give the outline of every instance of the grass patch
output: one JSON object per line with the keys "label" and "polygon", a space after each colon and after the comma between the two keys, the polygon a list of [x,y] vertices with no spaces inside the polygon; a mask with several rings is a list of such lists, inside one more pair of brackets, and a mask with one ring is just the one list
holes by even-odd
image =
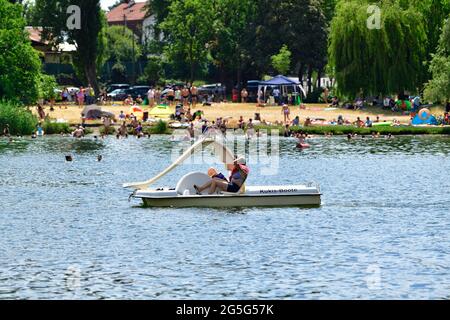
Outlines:
{"label": "grass patch", "polygon": [[44,129],[45,134],[49,135],[54,134],[59,134],[63,133],[64,134],[68,134],[72,132],[71,128],[70,128],[69,124],[65,123],[59,123],[53,122],[46,120],[42,125],[43,131]]}
{"label": "grass patch", "polygon": [[153,126],[146,130],[145,134],[171,134],[172,132],[169,127],[167,122],[160,120]]}
{"label": "grass patch", "polygon": [[[324,135],[328,134],[339,135],[355,134],[362,135],[370,135],[374,133],[379,133],[382,135],[392,134],[393,135],[450,135],[450,127],[416,127],[410,126],[388,127],[359,128],[351,126],[314,126],[310,127],[291,127],[291,131],[298,132],[304,132],[311,135]],[[281,126],[258,126],[258,129],[267,131],[279,129],[281,135],[283,135],[285,129]]]}

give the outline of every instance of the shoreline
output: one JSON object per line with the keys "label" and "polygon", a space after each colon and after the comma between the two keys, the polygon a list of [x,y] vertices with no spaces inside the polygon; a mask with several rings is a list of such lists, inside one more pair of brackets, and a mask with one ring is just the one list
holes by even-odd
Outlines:
{"label": "shoreline", "polygon": [[[386,127],[359,128],[352,126],[317,126],[303,127],[299,126],[290,128],[291,134],[304,133],[313,136],[348,136],[349,134],[363,136],[369,136],[376,135],[385,136],[389,135],[396,136],[450,136],[450,126],[420,127],[408,126]],[[284,137],[284,126],[255,125],[255,129],[260,131],[265,134],[272,135],[272,131],[278,131],[280,137]],[[148,135],[153,136],[171,136],[178,130],[185,131],[185,129],[170,129],[165,133],[150,133],[152,126],[144,126],[144,140]],[[84,137],[103,137],[99,130],[104,127],[101,125],[92,125],[87,127],[88,131]],[[44,135],[43,137],[73,137],[68,133],[53,133]],[[26,138],[30,136],[26,135],[12,135],[9,137],[0,135],[0,139],[5,140],[11,138]],[[112,133],[105,136],[115,136],[118,125],[114,125],[110,127],[116,130]],[[232,131],[236,132],[241,129],[229,128],[228,132]],[[239,135],[245,135],[244,130]],[[129,137],[134,137],[130,133]],[[43,138],[41,136],[36,138]]]}
{"label": "shoreline", "polygon": [[[347,135],[351,134],[364,135],[380,134],[400,136],[405,135],[450,135],[450,126],[410,126],[410,115],[393,112],[389,110],[383,110],[378,107],[371,107],[361,110],[353,110],[330,108],[325,104],[306,104],[306,109],[298,106],[291,106],[290,121],[298,115],[301,125],[288,128],[294,133],[301,132],[311,135]],[[211,122],[219,118],[228,119],[228,130],[238,129],[239,125],[238,119],[242,116],[246,123],[258,113],[261,117],[262,123],[255,123],[255,129],[271,131],[279,130],[280,136],[284,136],[285,127],[282,123],[283,118],[281,107],[275,106],[257,107],[251,103],[244,104],[238,103],[217,103],[212,106],[199,106],[190,110],[203,110],[204,118]],[[45,111],[50,120],[41,123],[51,124],[43,130],[50,135],[68,134],[81,124],[81,107],[74,105],[55,104],[51,112],[50,106],[45,106]],[[85,124],[87,135],[102,136],[103,123],[99,120],[89,120]],[[153,132],[154,124],[143,123],[144,133],[154,135],[171,135],[178,129],[170,128],[171,121],[163,120],[167,125],[167,132]],[[112,112],[117,118],[121,111],[125,113],[131,113],[130,106],[125,106],[120,103],[101,106],[104,111]],[[367,128],[360,128],[352,124],[357,118],[365,119],[369,117],[375,122],[373,127]],[[330,124],[333,120],[342,115],[348,123],[342,126]],[[320,120],[307,127],[301,126],[307,118]],[[438,115],[444,111],[441,106],[431,108],[433,114]],[[110,126],[115,130],[109,134],[116,134],[121,121],[117,121]],[[144,105],[143,112],[148,112],[153,109]],[[37,115],[36,108],[30,107],[33,114]],[[395,121],[400,124],[388,126]],[[135,114],[140,118],[144,114]],[[377,117],[378,124],[374,121]],[[170,107],[174,111],[174,107]]]}

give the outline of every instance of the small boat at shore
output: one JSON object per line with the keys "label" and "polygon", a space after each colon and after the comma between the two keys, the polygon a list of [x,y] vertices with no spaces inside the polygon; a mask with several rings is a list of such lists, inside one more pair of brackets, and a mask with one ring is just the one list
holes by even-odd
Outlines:
{"label": "small boat at shore", "polygon": [[175,187],[167,187],[152,189],[149,187],[151,186],[186,160],[199,148],[209,146],[213,146],[216,155],[225,164],[227,169],[234,163],[235,157],[233,153],[220,142],[210,138],[202,138],[197,142],[169,167],[154,178],[146,182],[125,184],[124,187],[134,189],[134,191],[131,197],[141,199],[146,207],[173,207],[177,208],[190,207],[203,207],[214,208],[237,207],[313,207],[321,205],[321,195],[320,186],[314,183],[309,183],[296,185],[276,186],[248,186],[244,185],[237,193],[222,192],[210,195],[206,191],[198,195],[193,185],[202,185],[212,180],[206,173],[194,172],[188,174],[181,178]]}

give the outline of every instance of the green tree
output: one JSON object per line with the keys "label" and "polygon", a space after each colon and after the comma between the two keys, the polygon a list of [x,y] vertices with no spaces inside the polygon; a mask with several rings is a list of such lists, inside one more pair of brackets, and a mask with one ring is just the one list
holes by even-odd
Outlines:
{"label": "green tree", "polygon": [[[74,65],[81,75],[81,80],[93,86],[97,94],[99,91],[97,75],[98,64],[104,60],[101,56],[104,46],[104,34],[101,29],[105,26],[104,15],[101,9],[99,0],[35,0],[34,25],[44,27],[43,37],[55,44],[66,42],[76,45],[77,49],[73,56]],[[76,6],[80,9],[80,17],[75,16],[77,12],[67,10]],[[79,29],[75,23],[79,17],[80,23]]]}
{"label": "green tree", "polygon": [[212,18],[211,1],[207,0],[174,0],[170,6],[168,15],[165,20],[161,24],[166,40],[164,51],[170,61],[180,60],[189,66],[189,78],[192,83],[195,80],[196,70],[205,66],[208,60],[208,42],[211,32]]}
{"label": "green tree", "polygon": [[231,78],[236,79],[238,86],[241,84],[243,70],[248,66],[251,60],[251,48],[253,44],[254,35],[251,31],[251,26],[256,10],[257,2],[250,0],[218,0],[213,2],[212,9],[214,16],[209,44],[210,51],[214,64],[218,69],[220,73],[220,82],[225,83],[225,77],[231,75]]}
{"label": "green tree", "polygon": [[146,5],[146,9],[149,14],[154,16],[156,22],[152,27],[151,33],[155,36],[146,43],[145,52],[152,54],[163,54],[164,44],[163,32],[161,26],[161,25],[169,14],[169,8],[172,0],[148,0]]}
{"label": "green tree", "polygon": [[113,64],[113,81],[117,81],[121,82],[126,81],[130,81],[127,77],[125,62],[133,61],[134,62],[142,56],[142,48],[132,30],[122,26],[110,26],[105,28],[106,43],[105,50],[105,59]]}
{"label": "green tree", "polygon": [[38,54],[32,47],[25,29],[25,20],[23,16],[22,6],[18,4],[12,4],[5,0],[0,0],[0,99],[19,100],[25,103],[32,103],[36,101],[39,95],[39,81],[41,73],[41,63]]}
{"label": "green tree", "polygon": [[156,16],[157,26],[165,20],[169,13],[169,8],[172,1],[170,0],[148,0],[146,6],[148,11],[155,15]]}
{"label": "green tree", "polygon": [[287,45],[283,45],[278,54],[274,55],[271,57],[272,65],[277,72],[284,75],[288,73],[290,69],[291,62],[291,58],[292,54]]}
{"label": "green tree", "polygon": [[41,98],[45,100],[52,100],[56,99],[57,93],[56,95],[55,89],[57,89],[57,83],[55,77],[51,75],[47,75],[43,74],[40,78],[39,87],[40,91],[39,92],[39,98]]}
{"label": "green tree", "polygon": [[164,76],[164,71],[162,65],[162,61],[160,57],[157,56],[153,56],[148,58],[147,64],[144,70],[144,74],[140,77],[139,82],[143,84],[152,85],[154,86],[161,81],[161,80]]}
{"label": "green tree", "polygon": [[439,40],[441,28],[446,18],[450,13],[450,0],[400,0],[402,7],[415,9],[417,11],[422,13],[423,18],[428,40],[427,47],[427,53],[428,59],[431,59],[431,55],[436,52]]}
{"label": "green tree", "polygon": [[421,85],[425,69],[423,63],[426,59],[425,47],[427,43],[426,32],[421,14],[411,7],[405,9],[400,6],[398,2],[393,0],[380,3],[381,16],[379,29],[368,28],[367,24],[369,16],[367,10],[370,2],[363,0],[357,0],[345,1],[338,2],[337,11],[331,26],[329,53],[330,65],[333,69],[337,81],[338,91],[352,98],[362,91],[366,94],[381,94],[402,93],[406,91],[416,92]]}
{"label": "green tree", "polygon": [[335,14],[336,5],[338,0],[323,0],[321,1],[322,5],[322,9],[328,25],[330,25],[333,18]]}
{"label": "green tree", "polygon": [[256,33],[253,54],[254,67],[261,72],[266,73],[270,65],[270,57],[277,52],[283,44],[288,44],[292,54],[292,60],[298,72],[299,78],[302,79],[306,70],[309,79],[308,86],[311,92],[313,70],[315,70],[321,73],[327,62],[327,23],[320,0],[260,0],[258,6],[255,25],[253,29]]}
{"label": "green tree", "polygon": [[426,99],[430,101],[438,101],[442,102],[450,100],[450,15],[445,23],[440,39],[437,53],[434,55],[430,65],[430,71],[432,75],[432,79],[426,85],[424,94]]}
{"label": "green tree", "polygon": [[105,54],[107,59],[110,60],[123,62],[138,59],[142,54],[142,49],[137,39],[132,30],[127,28],[123,26],[110,26],[106,28],[106,43]]}

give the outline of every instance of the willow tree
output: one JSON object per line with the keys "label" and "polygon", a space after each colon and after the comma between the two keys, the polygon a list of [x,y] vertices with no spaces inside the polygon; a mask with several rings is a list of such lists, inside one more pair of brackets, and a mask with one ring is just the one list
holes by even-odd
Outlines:
{"label": "willow tree", "polygon": [[400,0],[401,5],[405,8],[410,7],[417,11],[422,13],[424,19],[425,25],[428,41],[427,49],[428,59],[431,60],[431,55],[435,53],[437,48],[441,32],[440,32],[443,24],[445,20],[450,13],[450,0]]}
{"label": "willow tree", "polygon": [[382,94],[402,93],[406,91],[416,92],[421,85],[421,81],[425,68],[423,63],[426,59],[425,49],[427,42],[426,32],[421,14],[412,8],[402,8],[397,0],[379,2],[379,9],[370,10],[368,1],[362,0],[352,0],[350,1],[339,1],[336,13],[331,25],[329,45],[329,62],[334,72],[339,91],[346,96],[354,97],[360,93],[377,95]]}
{"label": "willow tree", "polygon": [[450,100],[450,15],[444,25],[440,39],[437,53],[433,57],[430,67],[430,71],[432,75],[432,80],[428,82],[425,88],[425,98],[431,101],[438,101],[442,102]]}

